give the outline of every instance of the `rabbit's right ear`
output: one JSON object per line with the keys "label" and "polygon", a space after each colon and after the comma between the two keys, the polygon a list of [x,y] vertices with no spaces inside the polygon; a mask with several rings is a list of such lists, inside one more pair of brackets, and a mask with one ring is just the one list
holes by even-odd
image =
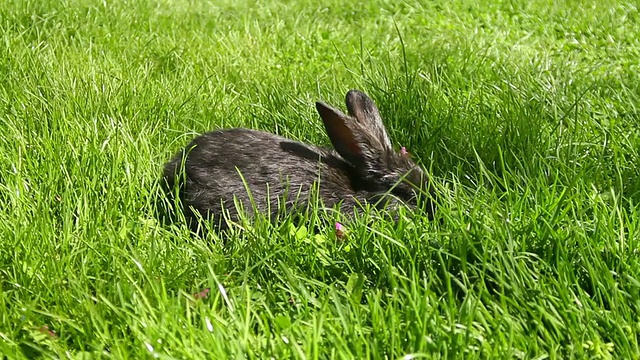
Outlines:
{"label": "rabbit's right ear", "polygon": [[384,151],[393,151],[392,145],[384,125],[378,109],[372,99],[364,93],[358,90],[350,90],[346,95],[346,104],[349,114],[363,126],[369,134],[377,140],[377,144],[381,147],[377,150]]}
{"label": "rabbit's right ear", "polygon": [[358,124],[350,117],[346,115],[339,110],[332,107],[322,102],[316,102],[316,108],[324,124],[325,128],[333,146],[339,154],[353,165],[358,166],[363,163],[364,159],[362,140],[358,135]]}

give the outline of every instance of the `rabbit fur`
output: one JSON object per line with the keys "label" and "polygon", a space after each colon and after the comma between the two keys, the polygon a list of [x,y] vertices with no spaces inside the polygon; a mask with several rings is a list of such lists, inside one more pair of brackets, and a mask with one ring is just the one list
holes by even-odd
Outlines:
{"label": "rabbit fur", "polygon": [[432,190],[425,172],[403,151],[394,150],[375,104],[365,93],[351,89],[345,96],[348,115],[322,102],[316,102],[316,107],[334,149],[324,148],[295,141],[271,133],[243,128],[223,129],[202,134],[174,156],[164,167],[164,183],[167,194],[174,194],[176,190],[188,221],[193,225],[198,216],[214,221],[216,226],[224,228],[223,209],[231,220],[237,220],[239,211],[235,205],[234,198],[249,216],[256,211],[269,214],[275,219],[279,206],[285,205],[288,211],[303,208],[308,204],[315,183],[321,202],[327,207],[338,205],[341,212],[352,215],[359,203],[391,204],[399,202],[415,206],[417,194],[421,191],[431,193],[431,199],[426,202],[429,218],[433,217]]}

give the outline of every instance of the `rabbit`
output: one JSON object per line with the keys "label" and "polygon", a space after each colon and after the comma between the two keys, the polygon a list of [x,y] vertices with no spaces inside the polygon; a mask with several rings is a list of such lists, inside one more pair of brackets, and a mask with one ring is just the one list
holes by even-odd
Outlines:
{"label": "rabbit", "polygon": [[426,211],[430,219],[433,219],[433,191],[425,171],[414,162],[404,148],[397,152],[393,148],[376,105],[364,92],[350,89],[345,96],[348,115],[318,100],[315,105],[334,149],[320,147],[299,142],[266,132],[241,128],[215,130],[198,136],[184,149],[176,154],[164,167],[165,190],[172,194],[176,185],[185,216],[192,225],[199,215],[208,220],[213,220],[220,229],[228,226],[223,220],[223,208],[233,222],[238,220],[239,210],[235,207],[234,197],[250,217],[254,211],[270,214],[274,220],[279,204],[285,203],[287,210],[302,209],[309,203],[312,189],[317,183],[318,195],[323,204],[328,207],[338,205],[341,212],[347,215],[353,215],[357,205],[362,203],[383,204],[400,203],[415,207],[417,203],[416,197],[421,191],[430,193]]}

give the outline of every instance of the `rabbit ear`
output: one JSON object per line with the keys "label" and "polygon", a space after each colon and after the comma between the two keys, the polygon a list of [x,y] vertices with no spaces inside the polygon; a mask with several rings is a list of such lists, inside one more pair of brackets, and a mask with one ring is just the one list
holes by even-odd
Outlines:
{"label": "rabbit ear", "polygon": [[377,108],[373,101],[363,92],[356,90],[350,90],[346,95],[346,104],[349,114],[361,124],[372,137],[375,137],[384,150],[392,151],[392,146],[381,117]]}
{"label": "rabbit ear", "polygon": [[316,108],[324,124],[325,128],[333,146],[339,154],[353,165],[360,165],[363,161],[363,152],[362,141],[358,138],[357,131],[354,127],[359,127],[357,123],[351,118],[340,111],[322,102],[316,102]]}

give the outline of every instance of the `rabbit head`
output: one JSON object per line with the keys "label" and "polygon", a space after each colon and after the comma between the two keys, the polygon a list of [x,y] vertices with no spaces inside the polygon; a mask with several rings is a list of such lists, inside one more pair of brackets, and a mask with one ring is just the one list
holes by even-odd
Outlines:
{"label": "rabbit head", "polygon": [[[415,205],[417,196],[422,191],[433,193],[426,174],[411,158],[408,152],[403,147],[399,152],[394,149],[387,133],[376,105],[366,94],[357,90],[350,90],[346,95],[346,103],[348,115],[322,102],[317,102],[316,107],[332,144],[339,155],[353,167],[368,189],[373,189],[377,193],[371,197],[376,198],[385,193],[393,196],[410,205]],[[431,216],[433,209],[429,207],[428,211]]]}

